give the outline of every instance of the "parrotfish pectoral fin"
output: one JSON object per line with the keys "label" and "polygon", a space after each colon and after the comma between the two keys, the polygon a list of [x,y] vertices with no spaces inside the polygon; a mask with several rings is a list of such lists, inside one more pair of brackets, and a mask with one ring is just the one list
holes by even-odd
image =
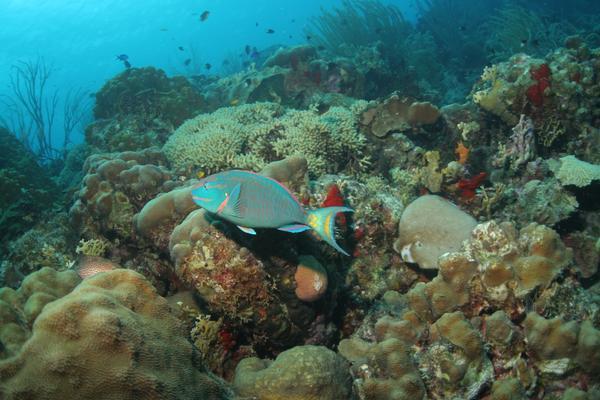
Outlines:
{"label": "parrotfish pectoral fin", "polygon": [[248,234],[255,235],[256,235],[256,231],[253,229],[248,227],[238,226],[240,225],[236,226],[242,231]]}
{"label": "parrotfish pectoral fin", "polygon": [[225,207],[225,212],[229,215],[238,218],[243,218],[241,207],[241,183],[238,183],[232,190],[229,194],[227,203]]}
{"label": "parrotfish pectoral fin", "polygon": [[290,224],[292,225],[287,225],[276,228],[279,230],[288,232],[293,233],[298,233],[311,229],[311,227],[303,224]]}
{"label": "parrotfish pectoral fin", "polygon": [[351,208],[345,207],[327,207],[308,211],[307,223],[321,238],[338,251],[343,254],[348,256],[350,255],[338,245],[335,240],[335,216],[341,212],[355,212]]}

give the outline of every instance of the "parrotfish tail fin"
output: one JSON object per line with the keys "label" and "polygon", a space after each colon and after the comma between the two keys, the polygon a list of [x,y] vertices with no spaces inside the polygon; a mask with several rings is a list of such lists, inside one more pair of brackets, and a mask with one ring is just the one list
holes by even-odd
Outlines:
{"label": "parrotfish tail fin", "polygon": [[327,207],[308,211],[307,221],[307,225],[311,227],[321,238],[338,251],[343,254],[349,256],[349,254],[338,245],[335,240],[335,216],[341,212],[353,212],[352,208],[344,207]]}

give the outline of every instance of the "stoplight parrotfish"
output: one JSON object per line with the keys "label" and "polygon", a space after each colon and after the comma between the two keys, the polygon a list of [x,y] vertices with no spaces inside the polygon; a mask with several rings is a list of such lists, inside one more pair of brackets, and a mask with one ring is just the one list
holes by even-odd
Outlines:
{"label": "stoplight parrotfish", "polygon": [[351,208],[340,206],[330,207],[308,210],[303,207],[295,196],[284,186],[276,180],[248,171],[238,170],[232,170],[211,175],[201,180],[192,190],[193,201],[199,206],[238,226],[244,232],[250,234],[256,234],[253,228],[274,228],[285,232],[297,233],[312,229],[325,241],[342,254],[350,255],[335,242],[335,215],[341,212],[354,212]]}

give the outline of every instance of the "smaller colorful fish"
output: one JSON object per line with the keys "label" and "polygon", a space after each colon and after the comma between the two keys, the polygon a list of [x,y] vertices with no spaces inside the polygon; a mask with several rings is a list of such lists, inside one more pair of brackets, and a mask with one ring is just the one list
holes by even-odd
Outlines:
{"label": "smaller colorful fish", "polygon": [[102,272],[110,271],[115,269],[120,268],[120,266],[105,258],[97,256],[82,256],[79,261],[76,267],[76,270],[79,276],[83,279],[90,277]]}

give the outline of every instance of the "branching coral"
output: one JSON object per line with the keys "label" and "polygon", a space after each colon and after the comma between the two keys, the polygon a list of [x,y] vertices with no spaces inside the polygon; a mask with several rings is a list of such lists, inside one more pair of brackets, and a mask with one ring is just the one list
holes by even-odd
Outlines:
{"label": "branching coral", "polygon": [[316,175],[345,169],[356,172],[365,170],[368,166],[368,159],[365,154],[366,140],[358,130],[356,120],[364,102],[357,102],[350,110],[339,107],[333,107],[320,116],[315,110],[289,110],[284,113],[283,108],[275,103],[255,103],[232,108],[222,108],[211,114],[204,114],[186,122],[170,137],[164,148],[166,156],[178,170],[190,170],[199,169],[211,172],[229,168],[237,168],[259,170],[271,161],[291,155],[301,155],[307,159],[309,172]]}

